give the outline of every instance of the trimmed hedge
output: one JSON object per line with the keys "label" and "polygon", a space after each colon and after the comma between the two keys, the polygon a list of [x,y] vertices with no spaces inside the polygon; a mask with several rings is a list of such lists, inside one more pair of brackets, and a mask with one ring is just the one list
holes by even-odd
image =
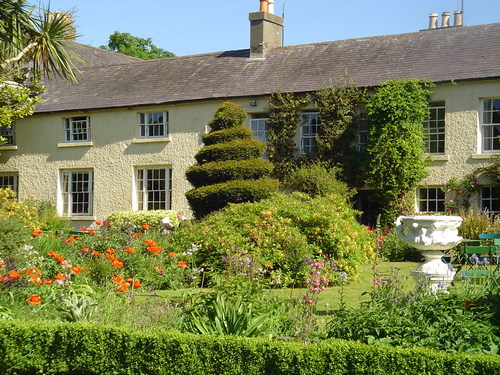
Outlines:
{"label": "trimmed hedge", "polygon": [[250,138],[248,139],[239,139],[224,143],[215,144],[201,148],[195,156],[196,161],[201,164],[214,161],[221,161],[235,159],[248,159],[257,158],[261,156],[265,150],[265,144],[254,138]]}
{"label": "trimmed hedge", "polygon": [[234,127],[235,125],[239,125],[243,123],[246,118],[246,114],[242,107],[232,102],[228,101],[219,106],[213,118],[208,124],[213,131],[217,131]]}
{"label": "trimmed hedge", "polygon": [[421,348],[405,349],[386,346],[373,346],[341,340],[329,340],[315,344],[304,344],[295,342],[273,341],[262,338],[246,338],[230,336],[220,337],[176,333],[159,330],[134,330],[83,323],[33,322],[0,322],[0,373],[15,375],[42,374],[51,375],[120,375],[124,374],[143,375],[149,374],[162,375],[253,375],[262,374],[285,375],[297,374],[320,375],[368,374],[417,375],[447,375],[451,374],[472,375],[500,373],[500,356],[453,354]]}
{"label": "trimmed hedge", "polygon": [[278,180],[270,179],[261,179],[259,180],[237,180],[220,183],[201,187],[191,190],[186,193],[186,197],[191,207],[198,217],[203,217],[209,213],[225,207],[229,203],[238,203],[258,201],[270,197],[272,193],[276,191],[279,184]]}
{"label": "trimmed hedge", "polygon": [[196,165],[189,168],[186,172],[186,176],[189,182],[194,186],[198,187],[233,180],[260,179],[269,175],[273,168],[273,165],[261,158],[254,158],[256,159],[242,160],[231,160],[206,163],[202,165]]}
{"label": "trimmed hedge", "polygon": [[163,226],[161,220],[168,216],[173,224],[177,224],[179,221],[174,210],[151,210],[147,211],[116,211],[110,214],[107,219],[112,227],[122,227],[128,225],[133,225],[139,227],[144,224],[147,224],[154,228],[162,228]]}
{"label": "trimmed hedge", "polygon": [[253,132],[248,128],[244,126],[235,126],[237,127],[215,131],[205,134],[202,138],[203,142],[206,146],[218,143],[225,143],[233,140],[240,139],[247,139],[253,136]]}

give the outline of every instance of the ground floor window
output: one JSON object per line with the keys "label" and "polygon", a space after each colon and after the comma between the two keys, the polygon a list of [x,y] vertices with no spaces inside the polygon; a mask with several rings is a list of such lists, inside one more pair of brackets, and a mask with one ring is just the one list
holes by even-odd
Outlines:
{"label": "ground floor window", "polygon": [[171,209],[171,188],[172,184],[171,177],[171,169],[164,167],[145,167],[136,169],[136,181],[137,203],[137,210],[166,210]]}
{"label": "ground floor window", "polygon": [[6,174],[2,173],[1,175],[0,173],[0,188],[9,188],[13,190],[16,194],[17,196],[18,190],[18,178],[17,174]]}
{"label": "ground floor window", "polygon": [[482,211],[488,211],[492,213],[500,213],[500,186],[496,186],[494,187],[482,187],[480,190],[480,207]]}
{"label": "ground floor window", "polygon": [[63,216],[91,216],[93,211],[93,172],[88,170],[78,170],[74,171],[61,171],[61,185],[60,189],[62,198],[62,212]]}
{"label": "ground floor window", "polygon": [[427,188],[419,188],[417,191],[417,206],[419,212],[445,212],[445,194],[443,190],[439,187],[429,187]]}

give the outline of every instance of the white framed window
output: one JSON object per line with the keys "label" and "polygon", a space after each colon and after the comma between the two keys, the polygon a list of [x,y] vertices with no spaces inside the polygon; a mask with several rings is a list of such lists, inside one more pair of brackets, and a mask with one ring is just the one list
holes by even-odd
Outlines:
{"label": "white framed window", "polygon": [[77,117],[65,118],[65,142],[85,142],[90,141],[91,137],[90,128],[90,118],[85,116],[81,116]]}
{"label": "white framed window", "polygon": [[357,120],[358,128],[356,144],[357,150],[361,152],[365,150],[368,144],[368,122],[366,118],[366,113],[363,113],[359,112]]}
{"label": "white framed window", "polygon": [[429,154],[445,154],[445,102],[435,102],[430,105],[428,118],[423,125],[424,140],[426,147],[426,152]]}
{"label": "white framed window", "polygon": [[4,139],[5,143],[2,144],[5,145],[15,145],[15,125],[14,123],[9,126],[0,126],[0,137]]}
{"label": "white framed window", "polygon": [[145,113],[139,113],[139,137],[143,138],[166,137],[168,134],[168,112],[147,112]]}
{"label": "white framed window", "polygon": [[301,131],[300,142],[300,150],[307,154],[313,154],[317,153],[317,146],[316,135],[318,131],[320,125],[319,116],[319,112],[311,112],[309,113],[303,113],[301,116],[301,120],[300,127]]}
{"label": "white framed window", "polygon": [[166,210],[171,209],[172,181],[172,170],[167,167],[140,167],[136,169],[135,178],[136,200],[136,210]]}
{"label": "white framed window", "polygon": [[60,178],[60,189],[62,212],[62,216],[74,217],[77,216],[91,216],[93,213],[93,171],[89,170],[62,170]]}
{"label": "white framed window", "polygon": [[492,213],[500,213],[500,186],[493,186],[488,187],[480,187],[480,205],[481,211],[487,210]]}
{"label": "white framed window", "polygon": [[417,206],[419,212],[445,212],[445,194],[443,190],[439,187],[428,187],[426,188],[419,188],[417,191]]}
{"label": "white framed window", "polygon": [[16,194],[17,196],[18,192],[18,175],[13,173],[0,173],[0,188],[11,188]]}
{"label": "white framed window", "polygon": [[268,114],[251,114],[252,118],[250,120],[250,128],[253,132],[253,137],[257,139],[262,142],[267,143],[268,127]]}
{"label": "white framed window", "polygon": [[499,138],[500,134],[500,99],[482,99],[481,122],[482,148],[482,152],[496,152],[500,151],[500,142]]}

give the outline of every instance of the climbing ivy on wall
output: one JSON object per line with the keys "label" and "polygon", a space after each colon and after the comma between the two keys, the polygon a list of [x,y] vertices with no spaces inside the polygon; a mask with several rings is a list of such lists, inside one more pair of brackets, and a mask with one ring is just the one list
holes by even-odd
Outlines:
{"label": "climbing ivy on wall", "polygon": [[353,82],[346,81],[339,84],[332,84],[324,87],[315,92],[312,96],[312,103],[318,108],[321,126],[318,128],[317,141],[318,158],[323,162],[331,166],[336,166],[341,168],[343,179],[352,186],[358,185],[355,176],[360,176],[360,156],[358,151],[355,147],[359,121],[359,117],[355,112],[366,101],[366,90],[355,86]]}
{"label": "climbing ivy on wall", "polygon": [[428,80],[407,80],[387,81],[381,85],[367,103],[367,117],[369,124],[369,143],[367,148],[368,160],[366,167],[367,178],[366,182],[373,185],[377,189],[383,209],[383,221],[390,224],[398,214],[411,212],[413,203],[409,197],[413,197],[412,191],[416,188],[420,180],[427,174],[425,161],[423,157],[425,150],[422,125],[428,115],[430,94],[432,85]]}
{"label": "climbing ivy on wall", "polygon": [[307,104],[307,100],[290,93],[276,93],[271,96],[269,103],[269,109],[267,149],[269,159],[274,165],[274,169],[273,173],[277,178],[282,179],[293,171],[296,166],[296,155],[297,149],[295,141],[295,134],[299,121],[302,108]]}

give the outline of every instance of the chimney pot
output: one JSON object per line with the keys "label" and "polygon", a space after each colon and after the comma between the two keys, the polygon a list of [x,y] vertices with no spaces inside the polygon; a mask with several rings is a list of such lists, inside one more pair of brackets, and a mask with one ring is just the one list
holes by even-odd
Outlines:
{"label": "chimney pot", "polygon": [[462,11],[458,10],[457,9],[454,13],[454,25],[455,27],[459,26],[463,26],[463,18]]}
{"label": "chimney pot", "polygon": [[274,14],[275,8],[275,1],[273,0],[268,0],[268,12],[272,14]]}
{"label": "chimney pot", "polygon": [[450,12],[443,12],[442,15],[442,23],[441,27],[444,28],[449,27]]}
{"label": "chimney pot", "polygon": [[269,6],[269,1],[267,0],[260,0],[260,12],[268,12]]}
{"label": "chimney pot", "polygon": [[438,20],[438,14],[436,13],[431,13],[429,16],[429,29],[435,29],[439,26],[437,26]]}

